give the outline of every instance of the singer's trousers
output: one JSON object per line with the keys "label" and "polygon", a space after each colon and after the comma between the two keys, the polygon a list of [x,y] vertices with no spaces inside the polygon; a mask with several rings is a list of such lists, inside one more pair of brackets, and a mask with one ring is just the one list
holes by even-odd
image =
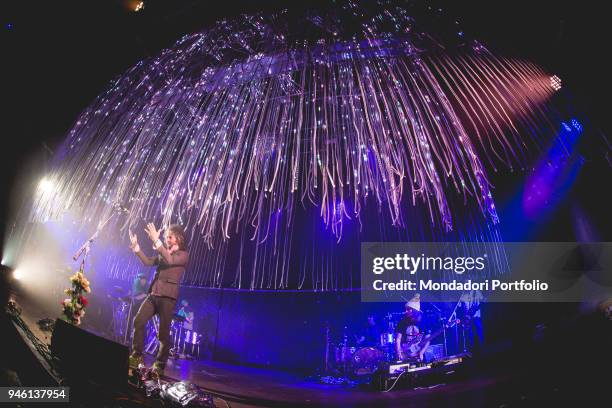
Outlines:
{"label": "singer's trousers", "polygon": [[156,359],[157,363],[164,366],[168,358],[171,344],[170,331],[170,327],[176,304],[176,299],[150,295],[143,301],[134,319],[134,332],[132,342],[132,353],[135,355],[142,355],[144,347],[144,340],[146,324],[156,313],[159,317],[159,328],[158,337],[160,344]]}

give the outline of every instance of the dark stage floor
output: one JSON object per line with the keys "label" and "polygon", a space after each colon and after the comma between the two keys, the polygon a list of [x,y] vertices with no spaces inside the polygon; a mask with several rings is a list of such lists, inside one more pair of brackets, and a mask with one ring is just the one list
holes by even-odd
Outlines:
{"label": "dark stage floor", "polygon": [[403,407],[422,406],[498,406],[504,404],[501,395],[497,395],[508,383],[508,378],[483,376],[457,381],[451,380],[447,383],[432,384],[431,388],[421,387],[417,389],[403,389],[399,388],[387,393],[372,389],[364,385],[351,386],[322,384],[314,378],[272,370],[258,368],[238,366],[216,362],[188,361],[178,360],[170,363],[167,368],[167,375],[172,378],[191,381],[231,402],[233,406],[247,407],[258,406],[349,406]]}
{"label": "dark stage floor", "polygon": [[[449,376],[420,380],[413,389],[401,382],[391,392],[381,392],[376,388],[365,384],[349,386],[324,384],[317,377],[265,368],[247,367],[212,361],[169,360],[166,372],[167,377],[177,380],[188,380],[220,398],[216,400],[218,406],[225,406],[224,400],[234,407],[337,406],[365,407],[475,407],[552,406],[573,406],[591,400],[590,406],[603,406],[606,375],[601,375],[597,367],[602,365],[600,350],[569,342],[575,345],[575,349],[568,349],[565,355],[557,353],[566,345],[550,344],[558,348],[552,353],[549,345],[510,345],[503,349],[492,350],[463,364],[455,373]],[[23,306],[22,318],[40,340],[49,345],[50,335],[39,330],[35,322],[43,317],[36,308]],[[149,364],[154,357],[147,356]]]}

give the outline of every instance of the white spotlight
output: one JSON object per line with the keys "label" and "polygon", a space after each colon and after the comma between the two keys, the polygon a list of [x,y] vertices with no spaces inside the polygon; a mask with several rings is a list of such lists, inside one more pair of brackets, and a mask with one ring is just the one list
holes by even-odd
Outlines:
{"label": "white spotlight", "polygon": [[54,186],[53,182],[45,178],[44,178],[40,181],[39,186],[39,187],[43,192],[47,193],[53,191],[54,187]]}
{"label": "white spotlight", "polygon": [[23,273],[18,269],[16,269],[13,271],[13,275],[14,279],[19,280],[23,277]]}
{"label": "white spotlight", "polygon": [[562,86],[562,82],[560,78],[556,75],[554,75],[550,77],[550,84],[552,88],[556,91],[558,91],[560,90]]}

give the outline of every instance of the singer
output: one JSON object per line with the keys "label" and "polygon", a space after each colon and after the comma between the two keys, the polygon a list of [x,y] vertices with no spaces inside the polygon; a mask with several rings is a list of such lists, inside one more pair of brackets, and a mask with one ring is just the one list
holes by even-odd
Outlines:
{"label": "singer", "polygon": [[151,372],[159,377],[163,375],[170,348],[170,326],[179,292],[179,285],[189,258],[185,235],[181,226],[173,225],[168,228],[164,235],[165,244],[159,239],[161,230],[158,230],[152,222],[144,229],[153,244],[153,248],[158,254],[152,258],[142,252],[138,243],[137,237],[130,229],[129,234],[131,243],[130,248],[146,266],[157,266],[156,272],[148,290],[148,296],[143,302],[134,319],[134,331],[132,343],[132,353],[129,359],[129,366],[134,369],[143,362],[144,335],[146,323],[155,315],[159,315],[159,326],[158,337],[160,344],[159,350]]}

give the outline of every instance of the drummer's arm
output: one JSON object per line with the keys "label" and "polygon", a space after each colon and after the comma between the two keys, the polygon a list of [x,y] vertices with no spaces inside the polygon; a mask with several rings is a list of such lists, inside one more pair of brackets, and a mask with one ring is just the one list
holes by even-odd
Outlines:
{"label": "drummer's arm", "polygon": [[402,333],[396,333],[396,337],[395,344],[396,354],[398,358],[398,360],[403,360],[404,358],[403,353],[401,347]]}

